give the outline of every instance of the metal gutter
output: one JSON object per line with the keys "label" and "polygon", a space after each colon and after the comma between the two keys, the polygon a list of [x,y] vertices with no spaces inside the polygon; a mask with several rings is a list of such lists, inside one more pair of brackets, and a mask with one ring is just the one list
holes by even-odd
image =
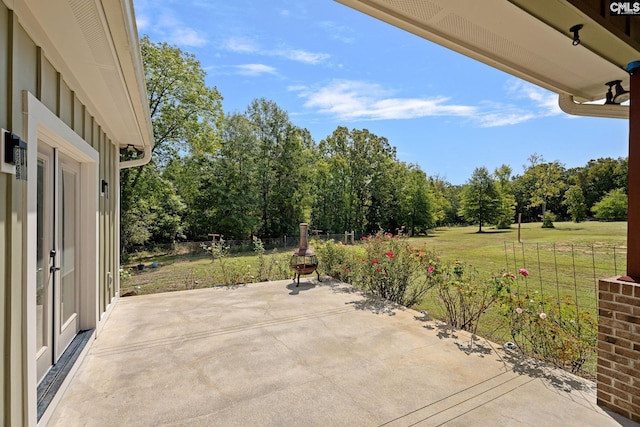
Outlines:
{"label": "metal gutter", "polygon": [[560,93],[559,96],[558,105],[562,111],[568,114],[580,116],[585,116],[607,118],[629,119],[629,106],[625,105],[609,104],[598,104],[582,103],[576,102],[573,95]]}

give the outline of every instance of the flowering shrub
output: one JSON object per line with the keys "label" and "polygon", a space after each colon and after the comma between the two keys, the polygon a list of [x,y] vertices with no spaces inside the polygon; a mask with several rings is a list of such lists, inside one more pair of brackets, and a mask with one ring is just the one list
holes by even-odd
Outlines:
{"label": "flowering shrub", "polygon": [[319,269],[325,274],[343,282],[350,283],[354,256],[352,247],[348,247],[339,242],[337,243],[331,240],[325,242],[314,240],[312,244],[319,260]]}
{"label": "flowering shrub", "polygon": [[435,283],[435,291],[445,313],[445,321],[452,327],[461,329],[476,333],[481,316],[492,306],[497,302],[507,286],[503,277],[497,277],[493,276],[487,279],[479,278],[477,272],[471,266],[457,260],[453,265],[441,266],[437,264],[429,266],[428,270],[433,276]]}
{"label": "flowering shrub", "polygon": [[351,267],[349,278],[358,286],[378,296],[399,304],[410,307],[420,301],[433,284],[426,267],[425,262],[426,257],[419,256],[410,247],[406,238],[380,232],[374,236],[365,237],[363,241],[364,255]]}
{"label": "flowering shrub", "polygon": [[[513,275],[505,274],[505,278],[513,283],[501,299],[502,313],[513,340],[517,345],[522,354],[540,359],[562,368],[577,373],[581,371],[586,361],[595,354],[597,341],[597,322],[593,315],[586,311],[578,309],[569,296],[560,301],[554,298],[544,296],[537,292],[521,293],[515,285],[518,279]],[[529,275],[528,271],[520,268],[519,275],[524,278]]]}

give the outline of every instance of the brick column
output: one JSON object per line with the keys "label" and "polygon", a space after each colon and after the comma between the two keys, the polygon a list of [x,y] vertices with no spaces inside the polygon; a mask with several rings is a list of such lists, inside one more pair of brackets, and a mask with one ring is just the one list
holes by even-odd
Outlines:
{"label": "brick column", "polygon": [[598,347],[597,374],[597,401],[599,405],[622,415],[636,422],[640,422],[640,284],[611,278],[599,281]]}

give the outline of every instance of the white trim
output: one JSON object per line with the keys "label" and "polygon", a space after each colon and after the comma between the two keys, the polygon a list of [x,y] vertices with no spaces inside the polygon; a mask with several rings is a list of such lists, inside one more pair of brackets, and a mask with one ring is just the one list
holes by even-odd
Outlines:
{"label": "white trim", "polygon": [[35,307],[36,295],[36,287],[37,243],[36,239],[37,221],[37,156],[39,140],[59,149],[69,157],[80,162],[80,171],[83,177],[80,190],[81,204],[80,227],[83,244],[80,262],[83,267],[81,275],[80,329],[96,328],[98,323],[98,276],[99,272],[98,255],[99,236],[98,231],[99,164],[100,154],[62,121],[34,96],[26,90],[23,94],[23,104],[25,119],[24,139],[27,143],[27,182],[25,242],[23,248],[25,285],[26,290],[24,334],[25,338],[24,365],[26,366],[24,396],[26,413],[25,422],[26,426],[35,426],[37,422],[37,377],[35,339],[36,315]]}

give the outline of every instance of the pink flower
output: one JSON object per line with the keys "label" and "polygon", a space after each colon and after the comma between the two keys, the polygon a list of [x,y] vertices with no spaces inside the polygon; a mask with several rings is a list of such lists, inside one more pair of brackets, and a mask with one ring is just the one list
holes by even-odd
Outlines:
{"label": "pink flower", "polygon": [[547,315],[544,313],[540,313],[539,317],[543,320],[546,319]]}
{"label": "pink flower", "polygon": [[345,271],[345,273],[348,273],[346,274],[350,273],[350,269],[347,268]]}
{"label": "pink flower", "polygon": [[515,309],[516,313],[521,314],[522,314],[523,311],[522,308],[519,307]]}
{"label": "pink flower", "polygon": [[376,268],[376,273],[380,273],[381,271],[382,270],[378,268],[377,270]]}
{"label": "pink flower", "polygon": [[514,279],[517,277],[514,275],[509,273],[505,273],[504,272],[503,277],[508,278]]}
{"label": "pink flower", "polygon": [[429,266],[427,270],[428,270],[428,273],[433,273],[435,270],[433,266]]}
{"label": "pink flower", "polygon": [[386,252],[386,256],[390,258],[394,258],[394,254],[391,252]]}
{"label": "pink flower", "polygon": [[518,274],[523,275],[521,276],[526,277],[530,274],[529,273],[526,269],[522,268],[520,269],[519,270]]}
{"label": "pink flower", "polygon": [[379,261],[376,259],[372,259],[371,262],[373,264],[379,264]]}

